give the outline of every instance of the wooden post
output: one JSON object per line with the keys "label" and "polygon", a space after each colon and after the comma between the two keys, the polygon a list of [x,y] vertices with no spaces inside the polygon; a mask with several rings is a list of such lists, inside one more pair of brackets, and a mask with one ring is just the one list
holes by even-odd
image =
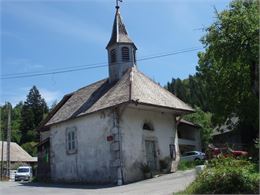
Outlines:
{"label": "wooden post", "polygon": [[11,134],[11,105],[12,104],[8,103],[8,114],[7,129],[7,177],[10,177],[10,150]]}
{"label": "wooden post", "polygon": [[[3,179],[3,167],[4,161],[3,160],[4,152],[3,154],[4,150],[4,131],[2,127],[1,132],[1,139],[2,143],[1,156],[1,182]],[[1,120],[0,122],[1,124]]]}

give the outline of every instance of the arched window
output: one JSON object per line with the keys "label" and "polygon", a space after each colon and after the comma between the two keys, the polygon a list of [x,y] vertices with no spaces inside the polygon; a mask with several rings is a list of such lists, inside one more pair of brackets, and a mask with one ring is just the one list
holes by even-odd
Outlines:
{"label": "arched window", "polygon": [[129,53],[129,48],[127,47],[122,47],[121,51],[122,53],[122,61],[128,62],[130,60]]}
{"label": "arched window", "polygon": [[110,52],[110,59],[111,63],[116,62],[116,50],[114,49],[113,48]]}
{"label": "arched window", "polygon": [[144,123],[143,125],[143,129],[146,130],[154,131],[152,130],[154,130],[152,124],[150,123]]}

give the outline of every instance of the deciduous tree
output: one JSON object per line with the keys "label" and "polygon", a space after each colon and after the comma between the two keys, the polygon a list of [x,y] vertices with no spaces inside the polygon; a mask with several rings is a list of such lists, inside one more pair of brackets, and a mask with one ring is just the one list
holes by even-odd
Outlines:
{"label": "deciduous tree", "polygon": [[206,29],[207,34],[201,40],[205,47],[205,52],[199,53],[199,64],[197,68],[198,74],[205,82],[208,95],[208,100],[211,112],[213,112],[213,116],[214,122],[221,124],[228,118],[235,114],[240,118],[240,126],[244,131],[244,135],[251,139],[258,134],[259,125],[258,121],[259,111],[259,104],[258,100],[259,94],[259,1],[249,0],[238,0],[230,2],[230,8],[219,13],[216,10],[216,21],[210,27]]}

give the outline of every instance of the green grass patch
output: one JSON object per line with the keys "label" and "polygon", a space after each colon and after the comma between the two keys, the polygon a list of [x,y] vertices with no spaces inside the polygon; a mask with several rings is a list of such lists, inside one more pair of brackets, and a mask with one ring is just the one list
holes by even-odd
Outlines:
{"label": "green grass patch", "polygon": [[202,160],[198,160],[194,161],[180,161],[178,166],[178,170],[182,170],[182,171],[191,169],[195,168],[195,166],[199,165],[203,165],[204,163],[204,161]]}

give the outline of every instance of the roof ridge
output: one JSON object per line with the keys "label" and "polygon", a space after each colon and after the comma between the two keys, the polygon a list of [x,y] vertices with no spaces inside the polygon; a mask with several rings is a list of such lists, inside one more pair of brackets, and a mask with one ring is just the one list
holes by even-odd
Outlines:
{"label": "roof ridge", "polygon": [[129,76],[129,101],[133,100],[132,99],[132,96],[133,88],[132,84],[134,76],[133,73],[133,67],[130,67],[129,73],[130,71]]}
{"label": "roof ridge", "polygon": [[69,93],[65,95],[69,95],[69,94],[77,92],[85,88],[89,87],[93,85],[95,85],[100,82],[102,82],[106,80],[108,80],[108,78],[103,78],[105,79],[102,79],[90,84],[80,88],[70,93]]}

